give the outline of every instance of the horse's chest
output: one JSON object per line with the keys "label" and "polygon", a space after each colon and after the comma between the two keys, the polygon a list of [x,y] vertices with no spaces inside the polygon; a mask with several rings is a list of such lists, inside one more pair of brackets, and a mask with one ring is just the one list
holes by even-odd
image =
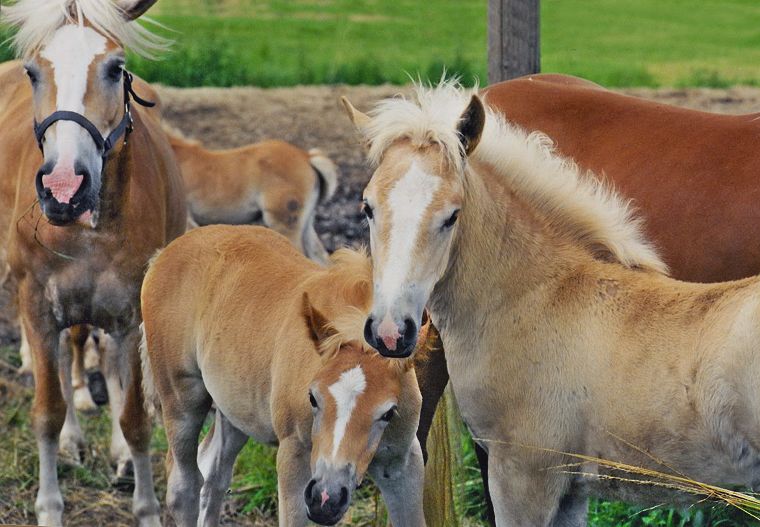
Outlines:
{"label": "horse's chest", "polygon": [[102,328],[111,333],[118,333],[135,326],[138,322],[139,283],[128,279],[111,269],[97,270],[87,266],[70,266],[48,276],[44,284],[45,298],[59,327],[63,328],[82,323],[89,323]]}

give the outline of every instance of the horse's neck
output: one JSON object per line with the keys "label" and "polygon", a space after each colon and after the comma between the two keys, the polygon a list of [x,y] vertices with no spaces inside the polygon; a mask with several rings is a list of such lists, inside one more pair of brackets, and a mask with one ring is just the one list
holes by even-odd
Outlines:
{"label": "horse's neck", "polygon": [[171,145],[178,163],[180,167],[183,179],[188,193],[202,195],[208,186],[212,184],[213,174],[204,173],[203,166],[205,165],[210,153],[198,143],[182,141],[172,138]]}
{"label": "horse's neck", "polygon": [[538,288],[562,279],[585,262],[592,260],[592,256],[551,230],[538,213],[509,190],[499,176],[479,169],[482,175],[470,169],[468,174],[459,228],[452,246],[449,268],[436,286],[431,301],[434,321],[444,335],[453,331],[474,341],[479,339],[478,329],[483,327],[483,317],[497,316],[495,311],[507,312]]}

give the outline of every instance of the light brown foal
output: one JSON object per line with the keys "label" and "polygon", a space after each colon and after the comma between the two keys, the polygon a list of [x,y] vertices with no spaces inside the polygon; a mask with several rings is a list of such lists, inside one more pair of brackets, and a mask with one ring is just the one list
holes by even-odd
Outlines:
{"label": "light brown foal", "polygon": [[[424,527],[422,505],[423,459],[416,433],[421,401],[412,361],[384,359],[363,342],[363,323],[372,298],[371,265],[366,255],[344,249],[333,255],[331,266],[324,268],[305,258],[281,235],[262,227],[210,226],[192,230],[168,246],[151,265],[142,289],[144,324],[143,366],[148,393],[157,392],[169,443],[167,506],[180,526],[217,525],[222,501],[230,482],[234,459],[249,436],[260,442],[279,445],[277,459],[280,526],[303,526],[309,519],[329,526],[339,521],[349,506],[351,495],[367,470],[383,493],[394,527]],[[198,463],[198,436],[212,401],[217,408],[215,431],[205,440]]]}
{"label": "light brown foal", "polygon": [[187,216],[182,182],[174,156],[156,117],[138,104],[125,69],[125,46],[148,55],[160,49],[162,44],[134,22],[155,0],[70,0],[45,4],[35,0],[22,0],[2,10],[2,19],[16,28],[14,43],[26,66],[10,65],[0,74],[0,165],[4,171],[0,183],[0,246],[7,248],[8,277],[16,287],[20,320],[32,354],[35,386],[32,420],[39,453],[39,488],[35,508],[40,525],[61,525],[63,505],[56,472],[59,439],[73,439],[66,433],[75,417],[69,370],[68,346],[62,346],[59,372],[59,338],[63,329],[86,322],[105,329],[114,339],[121,362],[125,396],[120,422],[134,465],[135,485],[133,509],[140,526],[159,525],[159,506],[154,493],[149,454],[151,422],[144,410],[138,349],[140,316],[139,293],[147,260],[159,248],[184,231]]}
{"label": "light brown foal", "polygon": [[189,208],[192,217],[198,225],[219,224],[249,224],[259,221],[288,238],[294,246],[309,258],[324,264],[328,262],[328,255],[314,228],[316,206],[329,200],[335,191],[339,175],[336,165],[319,149],[304,150],[281,140],[270,140],[226,150],[209,150],[197,141],[187,139],[178,131],[165,124],[164,128],[168,135],[182,172],[187,190]]}

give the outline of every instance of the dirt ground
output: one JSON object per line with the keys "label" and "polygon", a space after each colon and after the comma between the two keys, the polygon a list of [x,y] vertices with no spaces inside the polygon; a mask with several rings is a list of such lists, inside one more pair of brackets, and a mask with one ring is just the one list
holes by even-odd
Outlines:
{"label": "dirt ground", "polygon": [[[359,212],[361,191],[371,175],[364,160],[362,148],[338,101],[339,95],[346,95],[360,109],[367,109],[380,98],[408,92],[407,88],[395,86],[365,87],[319,86],[275,89],[240,88],[226,89],[181,89],[161,87],[160,92],[167,120],[186,134],[213,148],[234,147],[268,138],[281,138],[304,148],[320,147],[339,165],[342,175],[336,197],[318,209],[317,230],[330,251],[344,245],[355,245],[366,242],[367,232]],[[664,89],[630,89],[622,92],[671,104],[724,113],[749,113],[760,109],[760,89],[735,88],[726,90],[698,89],[686,90]],[[68,519],[81,519],[70,524],[129,525],[130,496],[116,491],[88,491],[87,486],[65,491]],[[29,512],[36,490],[36,476],[28,474],[29,484],[17,489],[0,486],[0,505],[0,522],[30,522]],[[17,383],[12,369],[5,360],[0,366],[0,406],[13,404],[12,400],[30,400],[31,391]],[[0,323],[0,343],[16,343],[17,334],[11,322]],[[272,525],[271,520],[247,518],[244,525]],[[24,502],[26,511],[17,513],[8,508]],[[12,321],[11,309],[7,306],[0,313]],[[29,430],[21,435],[30,443],[34,442]],[[231,509],[230,524],[238,524]],[[0,294],[0,306],[6,303]]]}

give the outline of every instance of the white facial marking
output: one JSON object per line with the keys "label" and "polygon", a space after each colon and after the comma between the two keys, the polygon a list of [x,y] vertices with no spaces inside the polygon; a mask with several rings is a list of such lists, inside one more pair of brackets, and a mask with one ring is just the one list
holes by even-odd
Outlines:
{"label": "white facial marking", "polygon": [[[84,114],[84,97],[86,92],[89,67],[96,56],[105,52],[107,42],[105,37],[89,27],[70,24],[59,28],[39,54],[51,63],[54,73],[54,80],[56,88],[56,109]],[[59,121],[53,125],[56,131],[56,150],[58,154],[58,163],[67,162],[73,164],[77,151],[78,139],[83,130],[78,124],[68,121]]]}
{"label": "white facial marking", "polygon": [[387,258],[380,279],[380,293],[385,300],[389,301],[399,295],[412,263],[412,257],[422,220],[440,183],[438,178],[424,171],[417,161],[413,161],[407,173],[397,181],[389,193],[388,200],[390,238],[387,253]]}
{"label": "white facial marking", "polygon": [[333,443],[332,458],[334,459],[337,455],[338,450],[357,400],[359,396],[363,393],[366,387],[366,379],[362,369],[359,365],[342,373],[339,378],[335,383],[328,387],[328,390],[336,402],[336,418],[333,439]]}

